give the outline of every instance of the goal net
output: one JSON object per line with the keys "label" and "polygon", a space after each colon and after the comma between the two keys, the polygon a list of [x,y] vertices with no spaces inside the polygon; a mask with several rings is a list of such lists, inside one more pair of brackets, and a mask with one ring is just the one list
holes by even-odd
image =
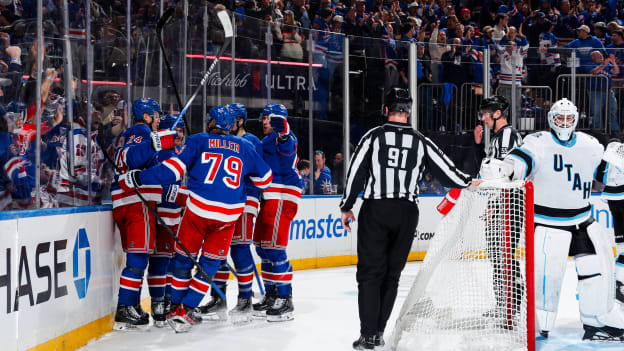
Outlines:
{"label": "goal net", "polygon": [[528,267],[533,267],[533,188],[530,182],[519,181],[507,183],[490,182],[473,189],[463,190],[454,208],[442,219],[430,244],[423,264],[402,307],[391,342],[393,350],[497,350],[534,350],[533,269]]}

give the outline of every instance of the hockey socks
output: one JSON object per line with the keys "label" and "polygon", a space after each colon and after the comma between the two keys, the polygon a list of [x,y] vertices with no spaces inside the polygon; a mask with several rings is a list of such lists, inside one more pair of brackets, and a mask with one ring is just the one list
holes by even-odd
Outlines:
{"label": "hockey socks", "polygon": [[121,273],[118,300],[118,305],[123,306],[132,306],[139,303],[141,286],[145,268],[147,267],[148,259],[148,254],[127,253],[126,266]]}
{"label": "hockey socks", "polygon": [[[197,272],[190,281],[190,284],[186,294],[181,301],[185,305],[193,307],[198,307],[201,301],[210,288],[210,282],[206,281],[204,276],[199,272]],[[210,276],[214,276],[217,272],[222,260],[211,259],[204,256],[200,256],[199,263],[205,272]],[[174,302],[172,295],[172,302]]]}
{"label": "hockey socks", "polygon": [[237,274],[238,286],[239,291],[238,296],[241,299],[247,299],[252,297],[253,267],[253,258],[251,253],[250,244],[243,244],[241,245],[232,245],[230,251],[231,256],[235,266]]}
{"label": "hockey socks", "polygon": [[292,293],[291,283],[292,279],[292,268],[286,254],[285,250],[273,249],[263,249],[266,256],[270,263],[271,271],[265,270],[265,263],[263,258],[262,271],[263,278],[267,292],[270,293],[269,284],[273,286],[273,290],[280,296],[290,296]]}
{"label": "hockey socks", "polygon": [[[222,260],[215,275],[214,276],[213,281],[218,288],[223,291],[224,291],[228,281],[230,272],[227,265],[227,260]],[[214,289],[211,293],[211,296],[218,296],[218,295]]]}
{"label": "hockey socks", "polygon": [[150,295],[153,301],[164,301],[165,292],[167,276],[167,271],[169,264],[170,259],[167,257],[160,257],[152,256],[149,258],[148,275],[148,284]]}

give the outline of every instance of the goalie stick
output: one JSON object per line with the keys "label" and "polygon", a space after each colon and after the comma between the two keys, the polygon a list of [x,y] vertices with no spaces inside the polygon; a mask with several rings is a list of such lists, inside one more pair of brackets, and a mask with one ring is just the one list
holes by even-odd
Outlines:
{"label": "goalie stick", "polygon": [[[136,187],[132,189],[147,208],[155,217],[158,223],[166,229],[166,231],[182,249],[200,273],[210,284],[214,291],[218,293],[221,298],[225,300],[226,298],[225,294],[219,289],[213,281],[212,277],[208,275],[195,258],[182,243],[179,239],[164,222],[155,209],[151,207],[146,199],[141,194]],[[107,160],[114,168],[118,174],[123,174],[119,168],[111,158],[103,144],[103,127],[101,123],[98,128],[98,135],[97,137],[98,143],[104,154]]]}

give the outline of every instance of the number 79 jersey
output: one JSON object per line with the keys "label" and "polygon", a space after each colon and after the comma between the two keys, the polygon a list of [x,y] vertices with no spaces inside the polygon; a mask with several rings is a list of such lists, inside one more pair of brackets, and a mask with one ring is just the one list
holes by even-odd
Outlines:
{"label": "number 79 jersey", "polygon": [[172,184],[182,179],[184,175],[188,173],[188,181],[187,185],[189,196],[186,204],[188,209],[200,217],[218,220],[224,222],[230,222],[236,220],[243,211],[246,198],[245,182],[250,180],[257,188],[264,189],[271,185],[272,173],[269,167],[257,154],[252,143],[237,136],[206,133],[201,133],[189,137],[182,151],[177,157],[173,157],[156,166],[140,173],[141,184]]}
{"label": "number 79 jersey", "polygon": [[522,146],[514,148],[505,159],[513,161],[514,168],[513,179],[528,179],[533,181],[535,190],[534,210],[535,214],[535,222],[548,225],[563,226],[576,225],[588,219],[591,215],[590,198],[593,180],[604,183],[607,164],[602,159],[604,148],[595,138],[587,134],[580,132],[573,133],[571,140],[567,142],[561,142],[550,132],[537,132],[526,137]]}

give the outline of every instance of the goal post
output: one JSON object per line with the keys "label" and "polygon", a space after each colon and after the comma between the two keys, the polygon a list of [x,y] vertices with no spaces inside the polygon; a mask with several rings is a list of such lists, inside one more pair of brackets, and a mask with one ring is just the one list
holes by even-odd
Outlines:
{"label": "goal post", "polygon": [[440,221],[423,263],[399,314],[391,341],[393,350],[429,349],[434,350],[523,350],[534,351],[535,345],[533,234],[533,184],[527,181],[501,182],[490,181],[474,188],[464,189],[453,209]]}

